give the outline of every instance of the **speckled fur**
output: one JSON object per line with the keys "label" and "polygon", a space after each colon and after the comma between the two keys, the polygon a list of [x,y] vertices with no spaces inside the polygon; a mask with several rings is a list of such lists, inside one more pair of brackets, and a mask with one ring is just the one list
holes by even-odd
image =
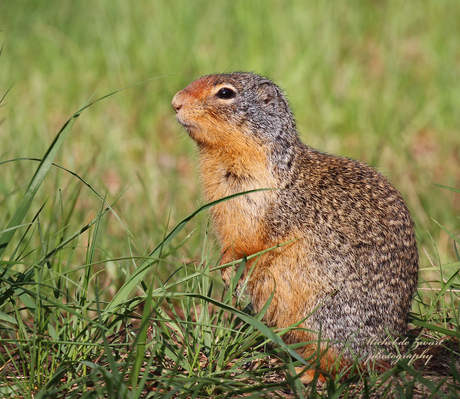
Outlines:
{"label": "speckled fur", "polygon": [[[265,317],[268,324],[282,328],[291,325],[308,316],[302,327],[321,332],[323,338],[341,342],[328,351],[321,361],[322,367],[329,368],[347,340],[352,351],[364,355],[373,353],[367,343],[370,338],[385,339],[388,331],[397,335],[405,332],[412,297],[416,287],[418,271],[418,257],[413,221],[401,196],[381,174],[364,164],[350,159],[324,154],[303,144],[299,139],[294,118],[282,91],[268,79],[248,72],[206,76],[194,82],[174,96],[173,103],[178,119],[197,143],[199,148],[201,176],[206,199],[212,201],[231,194],[258,188],[272,188],[279,189],[245,195],[213,207],[211,214],[216,235],[222,247],[224,263],[294,239],[291,243],[263,255],[255,262],[247,262],[245,275],[253,268],[246,287],[256,311],[261,309],[274,290],[275,294]],[[294,331],[284,337],[287,342],[302,342],[318,338],[315,334],[302,331]],[[221,88],[230,88],[236,95],[230,99],[218,98],[217,93]],[[298,352],[307,357],[314,351],[315,345],[308,345]],[[221,275],[228,284],[233,269],[227,267]],[[350,357],[350,352],[344,352],[343,366]]]}

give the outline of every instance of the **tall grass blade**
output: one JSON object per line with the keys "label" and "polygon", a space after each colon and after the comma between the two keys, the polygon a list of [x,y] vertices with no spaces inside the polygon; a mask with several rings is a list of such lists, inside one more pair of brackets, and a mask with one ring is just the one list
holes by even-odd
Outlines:
{"label": "tall grass blade", "polygon": [[415,317],[412,317],[412,323],[417,326],[428,330],[437,332],[446,336],[456,337],[454,338],[460,339],[460,332],[458,332],[454,330],[448,329],[426,322]]}
{"label": "tall grass blade", "polygon": [[457,243],[460,244],[460,238],[458,237],[447,229],[442,225],[434,219],[432,218],[433,221],[444,231]]}
{"label": "tall grass blade", "polygon": [[458,189],[448,186],[439,184],[435,184],[435,186],[436,186],[447,189],[454,192],[459,193],[460,193],[460,189]]}
{"label": "tall grass blade", "polygon": [[2,103],[13,86],[14,85],[11,85],[4,94],[0,100],[0,104],[2,104]]}
{"label": "tall grass blade", "polygon": [[65,124],[58,133],[39,165],[24,195],[6,228],[7,231],[0,236],[0,259],[3,258],[6,248],[17,230],[8,230],[14,227],[21,224],[26,214],[30,207],[31,203],[48,172],[53,160],[66,137],[77,119],[80,115],[81,111],[74,114]]}
{"label": "tall grass blade", "polygon": [[139,380],[139,375],[140,371],[144,358],[145,349],[146,343],[149,320],[151,313],[151,305],[152,299],[153,283],[150,285],[144,305],[144,308],[141,323],[141,328],[136,340],[136,352],[131,373],[131,379],[132,389],[135,390]]}

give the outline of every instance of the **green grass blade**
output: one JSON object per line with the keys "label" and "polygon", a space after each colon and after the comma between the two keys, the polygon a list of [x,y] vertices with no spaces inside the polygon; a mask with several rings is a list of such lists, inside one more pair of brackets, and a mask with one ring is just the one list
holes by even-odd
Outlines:
{"label": "green grass blade", "polygon": [[432,331],[434,331],[447,336],[455,337],[460,340],[460,333],[453,330],[444,328],[436,325],[435,324],[431,324],[417,318],[413,317],[412,319],[412,323],[417,326]]}
{"label": "green grass blade", "polygon": [[[0,100],[0,105],[3,102],[8,93],[11,89],[14,86],[12,85],[11,85],[4,94]],[[0,53],[1,55],[1,51]],[[3,46],[2,47],[3,49]]]}
{"label": "green grass blade", "polygon": [[0,258],[2,258],[5,252],[7,246],[17,230],[8,230],[21,224],[26,214],[30,207],[31,203],[48,172],[53,160],[66,137],[80,114],[81,113],[75,113],[66,123],[55,138],[39,165],[24,195],[6,228],[7,231],[0,236]]}
{"label": "green grass blade", "polygon": [[458,189],[448,186],[439,184],[435,184],[435,186],[436,186],[447,189],[454,192],[459,193],[460,193],[460,189]]}
{"label": "green grass blade", "polygon": [[458,237],[447,229],[442,225],[434,219],[432,218],[433,221],[444,231],[457,243],[460,244],[460,238]]}
{"label": "green grass blade", "polygon": [[17,323],[16,319],[3,312],[0,311],[0,320],[13,324],[17,324]]}
{"label": "green grass blade", "polygon": [[141,323],[141,328],[138,334],[136,342],[136,352],[131,373],[131,379],[132,389],[135,390],[138,384],[139,380],[139,375],[144,358],[145,349],[150,315],[151,315],[151,306],[152,298],[153,284],[150,285],[144,305],[144,308]]}

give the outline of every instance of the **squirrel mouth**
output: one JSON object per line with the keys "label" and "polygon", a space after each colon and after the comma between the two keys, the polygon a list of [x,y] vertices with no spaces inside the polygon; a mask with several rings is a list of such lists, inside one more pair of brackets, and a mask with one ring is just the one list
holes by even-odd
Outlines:
{"label": "squirrel mouth", "polygon": [[176,115],[176,118],[179,123],[189,132],[191,132],[195,127],[194,125],[186,122],[182,120],[179,116],[180,115]]}
{"label": "squirrel mouth", "polygon": [[195,130],[195,127],[192,125],[185,123],[181,123],[181,124],[187,132],[191,133],[191,132]]}

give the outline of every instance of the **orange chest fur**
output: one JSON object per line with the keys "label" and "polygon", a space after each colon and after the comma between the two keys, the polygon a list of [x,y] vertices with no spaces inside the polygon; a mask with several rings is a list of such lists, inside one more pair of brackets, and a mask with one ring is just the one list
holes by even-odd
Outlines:
{"label": "orange chest fur", "polygon": [[[233,150],[224,149],[220,150],[201,150],[200,161],[201,177],[206,200],[210,202],[235,194],[251,190],[267,188],[276,188],[276,181],[271,172],[267,167],[267,160],[265,154],[259,149],[244,148],[243,153],[241,146],[237,149]],[[265,214],[271,205],[275,192],[271,190],[247,194],[231,199],[213,207],[210,212],[213,222],[215,232],[224,251],[228,249],[238,258],[257,252],[265,248],[266,244],[264,238],[266,230]]]}

